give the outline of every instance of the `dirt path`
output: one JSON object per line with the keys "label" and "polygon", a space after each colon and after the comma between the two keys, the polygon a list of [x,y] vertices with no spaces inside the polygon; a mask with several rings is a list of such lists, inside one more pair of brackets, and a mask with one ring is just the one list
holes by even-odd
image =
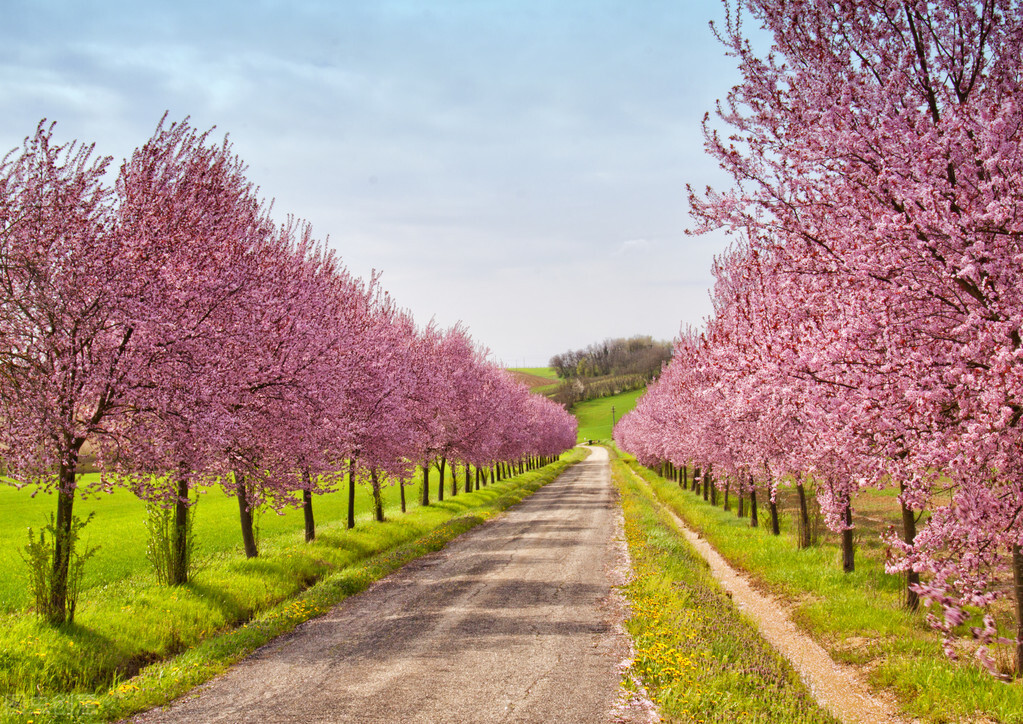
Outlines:
{"label": "dirt path", "polygon": [[707,561],[714,576],[731,597],[737,608],[755,621],[762,636],[778,651],[788,659],[820,704],[845,723],[877,724],[906,722],[891,704],[874,695],[852,667],[837,664],[821,646],[800,631],[788,617],[782,604],[774,599],[755,590],[744,576],[731,567],[706,540],[692,530],[672,510],[665,508],[689,542]]}
{"label": "dirt path", "polygon": [[613,533],[617,510],[609,479],[607,450],[595,449],[591,456],[499,518],[460,537],[441,552],[416,561],[324,615],[262,649],[221,676],[165,709],[148,712],[133,720],[143,722],[607,722],[618,689],[617,663],[628,654],[628,643],[613,620],[608,567],[613,565]]}

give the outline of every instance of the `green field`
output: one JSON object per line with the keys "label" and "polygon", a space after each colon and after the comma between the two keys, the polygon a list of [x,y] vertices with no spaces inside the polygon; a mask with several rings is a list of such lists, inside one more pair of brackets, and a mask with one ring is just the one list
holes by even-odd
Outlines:
{"label": "green field", "polygon": [[[79,512],[98,511],[84,538],[104,552],[88,562],[88,588],[83,591],[73,624],[52,628],[27,611],[17,552],[27,524],[48,516],[51,501],[12,489],[3,491],[5,508],[18,513],[4,516],[4,571],[9,610],[0,614],[0,722],[27,723],[112,720],[165,702],[212,677],[243,656],[358,591],[416,557],[441,548],[446,542],[527,496],[586,453],[577,449],[551,465],[424,507],[412,505],[406,515],[400,512],[397,487],[385,489],[387,522],[373,521],[368,490],[359,489],[359,519],[354,529],[345,529],[343,495],[335,493],[314,500],[319,512],[317,541],[305,544],[300,510],[280,517],[272,513],[260,517],[260,557],[247,560],[241,550],[236,501],[212,490],[202,500],[196,516],[198,557],[204,561],[188,584],[178,587],[158,586],[146,560],[142,504],[123,490],[79,506]],[[415,485],[406,488],[408,502],[417,498]],[[432,475],[431,490],[436,492],[437,475]]]}
{"label": "green field", "polygon": [[612,436],[612,415],[616,421],[634,408],[637,401],[646,389],[639,389],[612,396],[578,403],[570,410],[577,419],[579,424],[578,441],[597,440],[609,441]]}
{"label": "green field", "polygon": [[518,372],[529,375],[545,378],[556,382],[558,379],[557,375],[553,368],[547,367],[522,367],[518,368],[509,368],[508,372]]}
{"label": "green field", "polygon": [[[83,600],[89,597],[88,589],[110,584],[130,578],[154,579],[146,555],[145,505],[129,491],[117,488],[113,493],[100,493],[75,502],[75,514],[83,518],[95,512],[95,518],[84,530],[82,538],[85,545],[99,547],[95,557],[87,564],[83,586]],[[56,510],[55,496],[43,492],[32,497],[30,488],[19,489],[0,485],[0,508],[4,513],[0,520],[0,614],[24,610],[31,603],[26,584],[26,569],[20,554],[26,543],[29,526],[37,531],[48,522],[50,514]],[[223,493],[219,486],[203,490],[196,513],[197,555],[199,559],[222,556],[242,549],[237,500]],[[304,523],[301,509],[287,508],[282,516],[269,509],[258,516],[260,542],[274,547],[304,541]],[[343,526],[347,513],[347,491],[314,496],[313,507],[318,529],[327,530]],[[357,523],[372,519],[372,496],[369,486],[359,485],[356,494]],[[386,486],[383,491],[387,515],[400,514],[399,491],[396,486]],[[407,508],[411,511],[419,504],[421,484],[406,486]],[[436,495],[437,474],[434,470],[431,479],[431,498]],[[91,473],[85,480],[95,480],[97,476]]]}

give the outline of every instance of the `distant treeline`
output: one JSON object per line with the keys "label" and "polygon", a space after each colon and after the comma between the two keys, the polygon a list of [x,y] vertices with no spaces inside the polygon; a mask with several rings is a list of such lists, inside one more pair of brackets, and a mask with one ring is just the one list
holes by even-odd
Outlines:
{"label": "distant treeline", "polygon": [[584,377],[576,377],[565,380],[554,389],[546,394],[551,399],[569,408],[577,403],[589,400],[616,395],[625,392],[645,387],[648,381],[643,375],[612,375],[598,378]]}
{"label": "distant treeline", "polygon": [[630,338],[609,339],[589,346],[584,349],[566,352],[552,357],[549,364],[561,379],[638,376],[645,382],[660,374],[663,364],[671,359],[673,343],[666,341],[655,341],[651,336],[635,336]]}

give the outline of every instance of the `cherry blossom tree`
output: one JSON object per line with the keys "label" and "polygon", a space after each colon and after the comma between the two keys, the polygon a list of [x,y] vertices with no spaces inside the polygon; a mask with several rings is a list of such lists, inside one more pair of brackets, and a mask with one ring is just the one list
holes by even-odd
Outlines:
{"label": "cherry blossom tree", "polygon": [[46,618],[57,624],[74,615],[67,599],[74,503],[79,483],[77,475],[83,446],[103,430],[110,416],[119,412],[121,379],[132,355],[134,329],[124,302],[132,286],[131,253],[116,229],[109,201],[110,191],[102,182],[110,158],[94,158],[91,146],[55,141],[52,125],[43,121],[19,151],[11,151],[0,165],[0,335],[3,339],[0,382],[0,443],[3,447],[7,477],[19,482],[34,484],[57,493],[51,586]]}
{"label": "cherry blossom tree", "polygon": [[[1020,392],[1019,207],[1021,195],[1020,87],[1023,8],[1012,0],[966,2],[778,3],[751,0],[732,7],[720,36],[744,75],[718,116],[732,129],[726,138],[708,127],[708,149],[736,181],[725,194],[692,195],[692,208],[703,229],[721,226],[747,235],[754,248],[769,255],[789,293],[805,309],[843,309],[836,321],[817,313],[810,322],[819,340],[798,350],[794,366],[821,378],[806,388],[817,399],[807,410],[822,417],[803,420],[849,469],[829,477],[824,502],[830,511],[844,507],[849,473],[872,485],[899,479],[902,502],[911,510],[927,503],[937,470],[953,481],[954,504],[934,513],[949,535],[923,534],[906,546],[917,572],[931,568],[927,596],[944,604],[949,632],[967,604],[984,607],[998,594],[985,585],[997,568],[1023,580],[1019,455],[1021,407]],[[770,54],[760,54],[742,34],[741,11],[749,12],[774,38]],[[1023,674],[1023,601],[1017,595],[1017,669]],[[953,557],[938,542],[956,535],[973,547]],[[823,420],[852,420],[829,434]],[[991,625],[978,634],[990,641]]]}

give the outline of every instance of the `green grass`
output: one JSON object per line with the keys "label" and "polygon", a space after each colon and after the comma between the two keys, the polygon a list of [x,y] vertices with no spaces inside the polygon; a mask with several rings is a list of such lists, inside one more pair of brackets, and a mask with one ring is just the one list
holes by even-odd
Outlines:
{"label": "green grass", "polygon": [[659,708],[663,720],[685,722],[837,722],[815,700],[788,663],[765,642],[752,623],[742,616],[712,577],[705,562],[682,537],[664,511],[618,459],[613,464],[613,479],[621,495],[626,534],[635,576],[625,590],[632,603],[632,615],[625,625],[635,641],[636,654],[630,673],[639,679]]}
{"label": "green grass", "polygon": [[[341,520],[318,522],[318,538],[312,545],[303,543],[301,516],[277,520],[282,530],[271,536],[269,521],[264,521],[260,557],[247,561],[236,543],[218,554],[185,586],[170,588],[158,586],[148,568],[110,579],[84,592],[73,625],[56,628],[40,623],[34,615],[22,611],[0,615],[0,723],[113,720],[170,700],[213,676],[269,640],[320,613],[416,557],[441,548],[448,541],[535,491],[584,453],[575,450],[556,463],[469,494],[461,494],[402,515],[393,504],[393,490],[386,523],[377,523],[364,514],[354,529],[346,531]],[[137,557],[145,539],[116,546],[128,558]],[[97,532],[107,529],[96,520]]]}
{"label": "green grass", "polygon": [[509,368],[509,371],[514,372],[519,372],[530,375],[546,378],[552,380],[558,380],[557,374],[553,368],[547,367],[523,367],[519,368]]}
{"label": "green grass", "polygon": [[612,406],[614,410],[613,415],[616,421],[634,408],[637,400],[646,389],[639,389],[612,396],[578,403],[574,405],[571,411],[578,421],[578,441],[595,440],[609,441],[612,436]]}
{"label": "green grass", "polygon": [[912,613],[902,606],[903,579],[884,573],[884,549],[872,540],[877,535],[868,533],[858,546],[855,573],[842,573],[840,548],[829,541],[802,551],[795,549],[790,516],[782,516],[782,535],[770,535],[766,505],[761,508],[762,528],[750,529],[748,518],[737,519],[733,495],[733,512],[726,512],[638,464],[634,459],[624,455],[623,460],[652,487],[659,500],[706,538],[732,565],[750,574],[764,588],[793,604],[793,621],[824,646],[836,660],[863,667],[872,686],[893,691],[907,715],[927,722],[994,721],[1016,724],[1023,722],[1023,681],[1007,684],[990,677],[966,652],[961,662],[951,662],[944,657],[938,636],[927,625],[924,611]]}
{"label": "green grass", "polygon": [[[75,514],[82,518],[94,512],[96,517],[83,531],[83,543],[99,547],[95,557],[88,562],[85,574],[83,598],[88,598],[89,590],[147,574],[150,565],[146,557],[145,505],[129,491],[117,488],[113,493],[102,493],[75,501]],[[29,488],[19,490],[10,486],[0,485],[0,555],[0,614],[24,610],[31,602],[26,583],[26,569],[20,554],[26,543],[28,527],[38,531],[56,509],[55,496],[42,492],[33,497]],[[242,548],[237,500],[216,487],[204,489],[199,499],[195,527],[199,558],[224,555]],[[258,515],[260,542],[272,546],[281,541],[299,542],[304,530],[303,514],[299,508],[287,508],[282,516],[270,509]],[[313,507],[318,528],[327,529],[341,524],[347,517],[347,490],[314,496]],[[369,521],[372,517],[372,495],[369,486],[359,485],[356,496],[356,521]],[[384,490],[385,510],[390,514],[400,514],[398,486],[386,486]],[[406,486],[407,507],[410,511],[418,505],[422,483]],[[431,471],[431,498],[436,494],[437,472]],[[98,475],[84,475],[85,482],[96,480]]]}

